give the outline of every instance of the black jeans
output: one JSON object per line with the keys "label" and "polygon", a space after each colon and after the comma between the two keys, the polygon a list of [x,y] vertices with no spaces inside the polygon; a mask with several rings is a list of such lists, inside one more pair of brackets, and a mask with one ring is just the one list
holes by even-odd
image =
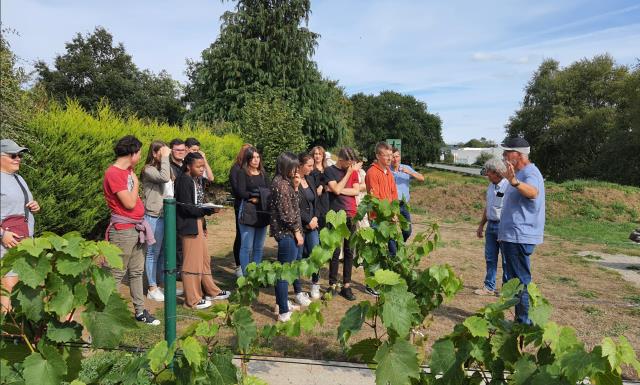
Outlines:
{"label": "black jeans", "polygon": [[[351,277],[353,266],[353,253],[349,246],[349,240],[348,238],[343,241],[343,284],[347,284],[351,282]],[[340,261],[339,259],[340,253],[340,248],[337,248],[334,252],[330,263],[329,276],[329,285],[337,284],[338,276],[337,278]],[[352,218],[347,217],[347,226],[351,234],[354,232],[354,226]]]}

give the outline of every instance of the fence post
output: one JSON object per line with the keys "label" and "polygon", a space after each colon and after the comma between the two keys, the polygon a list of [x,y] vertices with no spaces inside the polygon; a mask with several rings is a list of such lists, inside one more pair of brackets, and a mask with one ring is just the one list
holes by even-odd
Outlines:
{"label": "fence post", "polygon": [[165,264],[164,269],[165,299],[164,303],[165,309],[164,316],[165,336],[168,346],[172,345],[176,338],[176,243],[177,239],[176,230],[176,200],[173,198],[165,198],[163,206],[164,218],[164,250]]}

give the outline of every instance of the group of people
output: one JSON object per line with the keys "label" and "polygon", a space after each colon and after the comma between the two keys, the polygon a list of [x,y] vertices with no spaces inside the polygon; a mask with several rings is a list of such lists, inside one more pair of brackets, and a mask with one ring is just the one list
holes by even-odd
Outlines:
{"label": "group of people", "polygon": [[[296,155],[289,152],[282,153],[277,159],[274,178],[269,177],[263,168],[260,153],[256,148],[248,144],[243,145],[230,172],[230,176],[236,219],[236,237],[233,250],[239,276],[246,274],[248,265],[252,262],[258,264],[262,261],[264,244],[268,226],[278,245],[277,260],[282,263],[290,262],[308,257],[319,242],[319,231],[327,224],[325,218],[329,210],[346,212],[348,229],[353,233],[357,225],[354,220],[360,198],[367,192],[379,198],[390,201],[402,199],[402,214],[410,220],[406,204],[409,199],[409,182],[412,177],[422,181],[424,177],[409,166],[401,163],[400,150],[391,148],[386,142],[379,142],[375,149],[376,159],[366,173],[362,170],[363,160],[353,148],[343,147],[337,152],[337,161],[333,162],[323,147],[317,146],[306,152]],[[310,304],[312,299],[318,299],[321,295],[319,274],[313,274],[309,293],[304,292],[299,278],[293,281],[295,303],[288,298],[288,282],[281,280],[275,284],[277,319],[284,322],[290,318],[293,311]],[[354,256],[347,238],[341,248],[335,250],[329,265],[328,290],[349,300],[356,300],[350,285]],[[340,260],[343,264],[342,283],[338,283]],[[410,229],[403,232],[405,240],[410,236]]]}
{"label": "group of people", "polygon": [[[168,144],[156,140],[151,143],[139,179],[133,169],[141,160],[142,142],[130,135],[120,139],[114,147],[115,161],[105,172],[103,183],[104,196],[111,215],[105,238],[122,249],[123,269],[105,266],[119,283],[127,274],[136,320],[157,326],[161,323],[145,309],[144,280],[146,275],[148,300],[163,301],[162,280],[163,276],[162,249],[164,233],[163,198],[175,197],[177,205],[177,268],[182,280],[185,306],[196,309],[211,307],[213,301],[228,298],[231,292],[219,288],[212,278],[210,257],[207,248],[207,229],[205,217],[219,210],[205,203],[205,184],[214,180],[214,175],[197,138],[175,139]],[[353,148],[345,147],[339,149],[335,163],[323,147],[317,146],[302,154],[282,153],[277,157],[274,178],[266,174],[258,148],[248,144],[242,146],[229,175],[234,201],[236,232],[233,250],[238,276],[245,274],[251,262],[261,263],[268,226],[278,245],[277,258],[279,262],[286,263],[310,256],[313,248],[319,244],[319,231],[327,225],[325,217],[329,210],[346,212],[348,229],[352,232],[359,226],[377,226],[375,216],[354,224],[358,202],[366,192],[381,200],[400,200],[400,213],[411,223],[407,205],[410,199],[409,180],[424,181],[424,176],[402,162],[400,151],[381,141],[375,148],[375,160],[364,173],[363,160]],[[498,254],[502,252],[503,282],[516,277],[525,285],[516,308],[516,321],[529,324],[527,286],[531,280],[530,258],[535,248],[543,239],[545,211],[544,182],[539,170],[528,158],[530,147],[524,138],[507,138],[503,144],[503,159],[491,159],[485,164],[486,174],[491,183],[486,194],[486,205],[477,232],[478,237],[485,237],[486,276],[483,287],[475,291],[480,295],[497,294],[496,281]],[[41,210],[23,178],[17,174],[23,155],[29,150],[8,139],[0,141],[0,215],[0,256],[23,239],[33,236],[35,212]],[[280,279],[275,286],[277,320],[286,322],[296,310],[321,296],[319,274],[313,274],[309,294],[303,291],[301,280],[292,281],[295,303],[289,300],[289,282]],[[328,290],[349,300],[356,300],[351,285],[354,256],[347,239],[341,247],[335,250],[329,265]],[[2,277],[2,286],[10,292],[19,279],[13,271]],[[11,305],[8,297],[2,296],[2,311],[8,311]],[[411,236],[411,226],[401,232],[405,241]],[[389,255],[396,255],[396,244],[389,242]],[[338,283],[340,260],[343,264],[342,283]],[[373,289],[366,288],[370,294],[377,295]]]}

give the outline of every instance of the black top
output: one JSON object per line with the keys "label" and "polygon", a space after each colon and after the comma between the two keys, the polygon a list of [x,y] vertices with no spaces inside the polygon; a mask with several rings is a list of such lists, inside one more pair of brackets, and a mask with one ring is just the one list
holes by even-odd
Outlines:
{"label": "black top", "polygon": [[277,241],[288,235],[295,237],[294,232],[302,230],[299,202],[298,196],[290,182],[277,175],[274,179],[271,188],[271,197],[269,206],[271,215],[271,234]]}
{"label": "black top", "polygon": [[307,227],[313,217],[318,217],[317,210],[316,208],[318,199],[316,191],[316,186],[314,183],[314,179],[310,175],[305,177],[308,184],[308,188],[304,188],[300,185],[298,190],[300,211],[301,221],[303,228],[305,232],[310,231]]}
{"label": "black top", "polygon": [[[174,195],[177,202],[176,219],[176,226],[178,235],[197,235],[198,231],[197,220],[212,212],[194,205],[196,197],[196,187],[194,179],[188,174],[183,173],[175,180]],[[203,221],[203,228],[206,229],[206,221]]]}
{"label": "black top", "polygon": [[184,173],[182,169],[182,166],[177,164],[173,162],[173,161],[170,157],[170,162],[171,174],[174,180],[174,184],[178,177],[180,176]]}
{"label": "black top", "polygon": [[242,169],[240,169],[237,175],[237,188],[236,190],[238,199],[245,199],[247,200],[253,197],[260,197],[259,188],[264,187],[268,188],[270,184],[268,181],[268,177],[264,174],[254,175],[249,175]]}
{"label": "black top", "polygon": [[325,224],[325,218],[326,214],[329,210],[330,204],[329,198],[330,194],[327,184],[328,182],[324,173],[314,168],[314,169],[309,175],[313,181],[316,188],[322,185],[323,189],[322,193],[318,196],[317,200],[316,209],[316,216],[318,217],[319,225],[322,228]]}
{"label": "black top", "polygon": [[[343,195],[341,194],[339,195],[326,191],[329,196],[330,203],[329,208],[337,212],[341,210],[345,210],[349,214],[350,210],[355,204],[355,197]],[[346,170],[341,169],[334,165],[325,169],[325,175],[327,182],[332,181],[339,183],[344,178],[346,174]],[[352,187],[348,180],[344,187]]]}

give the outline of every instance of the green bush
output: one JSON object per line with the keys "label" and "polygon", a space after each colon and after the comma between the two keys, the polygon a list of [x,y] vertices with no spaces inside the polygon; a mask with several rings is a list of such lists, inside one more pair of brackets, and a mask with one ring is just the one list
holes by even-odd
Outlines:
{"label": "green bush", "polygon": [[[237,135],[215,136],[204,127],[195,127],[188,132],[177,127],[155,122],[148,122],[135,118],[121,118],[104,105],[99,108],[95,116],[84,111],[77,103],[72,101],[64,108],[55,104],[46,111],[36,114],[28,121],[20,143],[31,150],[20,172],[28,182],[35,198],[41,204],[42,210],[36,219],[37,234],[44,230],[62,233],[74,230],[80,231],[83,235],[93,237],[103,232],[108,218],[108,210],[103,197],[102,184],[104,171],[114,160],[113,145],[121,136],[133,134],[143,142],[142,160],[146,158],[149,143],[155,139],[169,141],[175,137],[184,138],[191,136],[198,138],[213,170],[216,184],[222,184],[228,181],[228,171],[242,143]],[[142,161],[136,171],[142,168]]]}
{"label": "green bush", "polygon": [[302,131],[303,118],[297,114],[293,108],[277,95],[258,95],[252,99],[243,107],[239,124],[245,138],[259,149],[264,167],[272,174],[275,167],[275,162],[278,155],[285,151],[296,153],[306,150],[306,139]]}

